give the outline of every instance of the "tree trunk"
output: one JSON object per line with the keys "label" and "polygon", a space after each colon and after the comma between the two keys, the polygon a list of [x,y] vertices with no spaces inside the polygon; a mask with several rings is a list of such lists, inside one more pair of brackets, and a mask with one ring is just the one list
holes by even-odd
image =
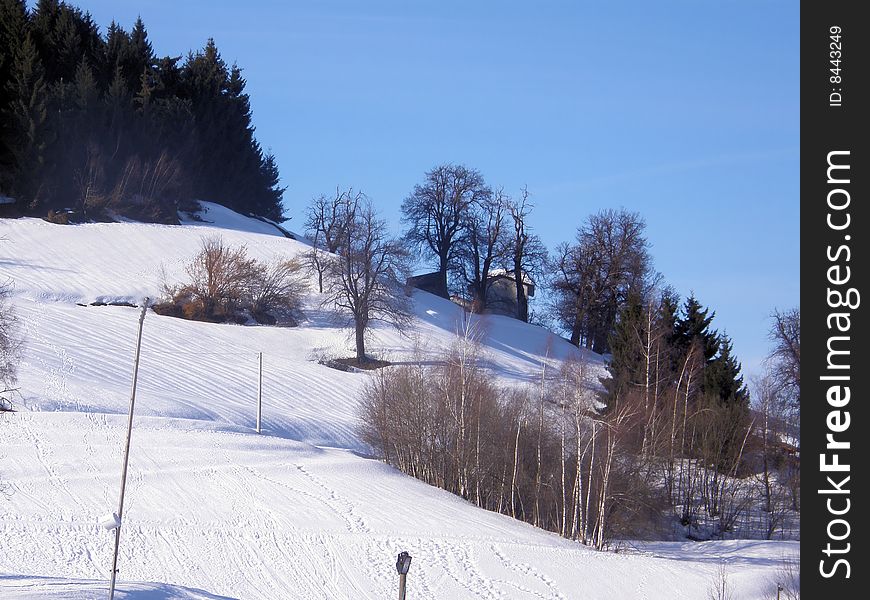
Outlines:
{"label": "tree trunk", "polygon": [[575,314],[575,318],[571,333],[570,339],[570,343],[578,347],[580,346],[580,342],[582,321],[582,313],[578,310],[579,311]]}
{"label": "tree trunk", "polygon": [[521,264],[521,255],[515,257],[514,264],[514,275],[516,287],[517,309],[517,318],[524,322],[528,322],[529,318],[528,311],[528,299],[525,292],[525,287],[523,281],[523,272]]}
{"label": "tree trunk", "polygon": [[591,447],[591,451],[588,474],[584,510],[584,515],[583,522],[584,526],[582,536],[585,542],[589,536],[588,524],[590,519],[590,504],[595,460],[596,444],[597,422],[593,420],[592,424]]}
{"label": "tree trunk", "polygon": [[438,286],[437,294],[444,298],[449,299],[448,284],[448,256],[445,254],[439,257]]}
{"label": "tree trunk", "polygon": [[501,481],[499,496],[497,508],[497,513],[502,514],[503,513],[504,499],[504,491],[506,480],[506,462],[503,466],[503,471]]}
{"label": "tree trunk", "polygon": [[600,486],[597,520],[594,545],[599,550],[603,550],[606,539],[605,531],[606,527],[606,516],[609,491],[611,468],[616,446],[616,441],[609,427],[607,431],[606,445],[605,449],[606,453],[606,457],[602,479]]}
{"label": "tree trunk", "polygon": [[482,507],[481,484],[481,468],[480,463],[481,441],[480,421],[481,413],[481,398],[478,396],[477,409],[476,438],[475,459],[475,466],[476,504],[478,507]]}
{"label": "tree trunk", "polygon": [[651,364],[652,347],[652,302],[650,301],[647,307],[647,317],[646,340],[644,351],[645,371],[644,400],[644,411],[645,423],[643,431],[642,450],[642,456],[644,460],[648,457],[649,452],[650,432],[650,424],[652,413],[650,409]]}
{"label": "tree trunk", "polygon": [[538,527],[541,527],[540,508],[540,499],[542,464],[542,445],[544,417],[545,383],[546,365],[542,368],[542,373],[539,408],[539,423],[536,450],[536,463],[535,480],[534,503],[533,524]]}
{"label": "tree trunk", "polygon": [[358,362],[361,363],[366,360],[365,349],[365,342],[364,338],[365,328],[363,324],[359,322],[355,322],[355,330],[356,352]]}
{"label": "tree trunk", "polygon": [[522,419],[520,418],[517,422],[517,427],[515,443],[513,469],[511,488],[511,516],[516,519],[516,508],[515,504],[516,496],[516,487],[518,466],[519,444],[520,433],[522,424]]}
{"label": "tree trunk", "polygon": [[572,538],[576,540],[579,536],[582,543],[586,544],[586,538],[585,533],[586,529],[585,518],[585,513],[583,507],[583,500],[584,496],[582,476],[582,466],[589,444],[581,452],[582,435],[580,410],[578,406],[574,416],[575,421],[577,445],[576,451],[577,459],[575,479],[575,491],[574,522],[572,528]]}
{"label": "tree trunk", "polygon": [[566,462],[566,438],[565,423],[566,419],[564,405],[562,412],[560,456],[561,462],[561,512],[560,535],[567,538],[567,517]]}

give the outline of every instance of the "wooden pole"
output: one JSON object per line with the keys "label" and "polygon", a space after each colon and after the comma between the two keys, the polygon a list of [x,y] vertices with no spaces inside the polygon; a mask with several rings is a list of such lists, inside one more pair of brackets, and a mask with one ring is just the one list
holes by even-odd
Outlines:
{"label": "wooden pole", "polygon": [[406,574],[399,574],[399,600],[406,600]]}
{"label": "wooden pole", "polygon": [[126,439],[122,471],[118,513],[118,525],[115,529],[115,541],[109,595],[109,600],[113,600],[115,588],[120,537],[121,521],[123,514],[123,508],[131,438],[136,391],[144,320],[150,299],[145,298],[140,315],[132,381],[132,386]]}
{"label": "wooden pole", "polygon": [[259,368],[258,391],[257,413],[256,420],[256,431],[259,435],[261,432],[262,399],[263,362],[263,356],[261,351],[258,355]]}

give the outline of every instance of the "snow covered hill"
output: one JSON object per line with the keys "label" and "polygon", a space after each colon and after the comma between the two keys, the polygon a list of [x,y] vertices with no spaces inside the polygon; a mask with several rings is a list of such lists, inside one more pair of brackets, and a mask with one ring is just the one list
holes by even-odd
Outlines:
{"label": "snow covered hill", "polygon": [[[319,364],[318,359],[349,356],[353,347],[348,331],[310,294],[301,328],[282,328],[195,323],[149,313],[146,318],[119,566],[119,598],[387,598],[396,596],[395,554],[404,549],[413,556],[408,598],[465,598],[704,599],[722,561],[737,599],[770,598],[784,558],[799,552],[795,542],[723,542],[646,545],[624,553],[599,553],[514,520],[475,508],[458,498],[407,477],[371,458],[357,436],[356,398],[368,375],[338,371]],[[307,248],[270,225],[207,203],[203,219],[175,226],[128,223],[61,226],[34,219],[0,220],[0,276],[15,280],[14,302],[28,343],[19,375],[23,398],[16,400],[17,413],[0,416],[0,481],[6,485],[6,497],[0,495],[0,596],[12,598],[102,598],[106,593],[113,538],[96,524],[100,516],[116,509],[138,310],[122,306],[91,306],[91,302],[136,302],[159,295],[163,281],[178,281],[204,236],[219,234],[231,245],[244,244],[255,258],[289,257]],[[481,321],[488,359],[497,377],[520,382],[534,379],[544,361],[559,361],[577,350],[545,330],[494,315]],[[386,327],[377,329],[369,348],[390,361],[439,360],[454,336],[463,313],[454,304],[421,292],[414,292],[414,325],[405,337]],[[264,366],[264,435],[254,433],[258,354],[262,351]]]}

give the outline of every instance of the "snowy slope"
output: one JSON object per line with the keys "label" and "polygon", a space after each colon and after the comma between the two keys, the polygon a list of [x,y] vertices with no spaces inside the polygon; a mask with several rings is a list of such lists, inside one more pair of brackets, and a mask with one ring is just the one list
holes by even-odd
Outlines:
{"label": "snowy slope", "polygon": [[[119,576],[127,598],[382,598],[396,595],[395,554],[404,549],[413,555],[408,598],[703,598],[721,559],[726,561],[737,598],[766,598],[783,557],[798,553],[797,543],[658,545],[630,554],[597,553],[519,522],[481,510],[364,456],[366,449],[356,436],[355,398],[368,375],[339,372],[316,363],[318,359],[351,355],[349,332],[310,295],[303,327],[287,329],[194,323],[148,313],[146,317]],[[131,301],[158,294],[163,280],[177,281],[204,236],[219,234],[261,259],[293,255],[306,249],[268,224],[242,217],[216,205],[208,205],[204,220],[174,227],[131,223],[58,226],[34,219],[0,220],[0,272],[16,280],[15,303],[27,340],[17,413],[0,417],[0,480],[8,484],[8,498],[0,497],[0,596],[28,598],[103,598],[111,560],[112,536],[95,525],[100,516],[115,509],[138,312],[135,308],[78,306],[96,301]],[[481,321],[488,358],[497,376],[507,381],[533,380],[543,361],[562,359],[577,350],[539,328],[494,315]],[[454,304],[416,291],[414,327],[407,337],[387,328],[377,330],[370,348],[391,361],[440,360],[463,315]],[[264,355],[264,436],[254,434],[258,352]]]}

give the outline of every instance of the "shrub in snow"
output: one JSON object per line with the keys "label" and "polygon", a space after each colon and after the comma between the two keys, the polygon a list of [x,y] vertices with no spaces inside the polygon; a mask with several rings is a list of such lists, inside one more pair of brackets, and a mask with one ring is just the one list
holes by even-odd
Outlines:
{"label": "shrub in snow", "polygon": [[278,320],[295,323],[305,285],[300,275],[300,266],[293,260],[282,260],[268,265],[248,256],[245,246],[230,247],[218,236],[203,239],[200,251],[186,267],[187,281],[179,285],[164,284],[166,300],[154,306],[154,310],[159,314],[209,322],[246,322],[252,318],[262,324],[275,324]]}

